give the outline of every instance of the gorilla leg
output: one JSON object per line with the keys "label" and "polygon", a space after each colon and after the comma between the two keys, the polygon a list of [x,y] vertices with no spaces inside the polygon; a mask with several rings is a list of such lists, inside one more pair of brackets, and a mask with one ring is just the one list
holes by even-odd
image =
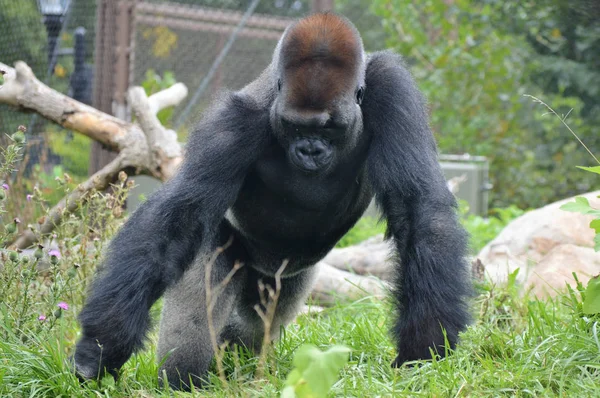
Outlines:
{"label": "gorilla leg", "polygon": [[[206,375],[214,355],[209,329],[208,306],[206,294],[205,268],[211,254],[196,260],[179,282],[165,293],[161,319],[157,354],[159,361],[165,360],[160,369],[159,377],[163,377],[163,371],[165,372],[169,383],[174,389],[190,390],[190,382],[197,386],[202,384],[202,378]],[[217,337],[232,312],[236,298],[236,292],[240,291],[245,282],[246,267],[237,270],[221,292],[216,292],[219,285],[232,270],[236,261],[240,259],[243,252],[239,243],[234,239],[230,247],[218,256],[211,269],[211,286],[217,300],[212,312],[212,323]],[[230,227],[224,222],[221,228],[221,237],[232,234]]]}
{"label": "gorilla leg", "polygon": [[[221,334],[219,340],[223,342],[227,341],[233,344],[242,345],[257,353],[261,350],[265,332],[265,325],[254,306],[258,305],[261,310],[266,313],[266,309],[261,302],[261,291],[259,287],[259,281],[275,290],[276,282],[274,277],[268,276],[253,268],[247,267],[246,281],[242,291],[236,303],[235,308]],[[315,268],[311,267],[295,275],[281,279],[281,287],[269,333],[271,341],[278,338],[281,327],[292,321],[309,294],[316,272]],[[268,297],[266,290],[264,294]]]}

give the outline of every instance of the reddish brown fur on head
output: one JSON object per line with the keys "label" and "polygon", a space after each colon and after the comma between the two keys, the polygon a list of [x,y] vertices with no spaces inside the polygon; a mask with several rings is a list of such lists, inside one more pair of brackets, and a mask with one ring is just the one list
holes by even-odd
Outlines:
{"label": "reddish brown fur on head", "polygon": [[334,100],[345,93],[356,88],[357,80],[359,76],[359,68],[362,68],[363,52],[361,39],[354,27],[342,17],[329,13],[312,15],[299,21],[289,29],[281,44],[280,66],[283,76],[284,85],[288,87],[286,91],[286,101],[289,105],[301,109],[324,109]]}

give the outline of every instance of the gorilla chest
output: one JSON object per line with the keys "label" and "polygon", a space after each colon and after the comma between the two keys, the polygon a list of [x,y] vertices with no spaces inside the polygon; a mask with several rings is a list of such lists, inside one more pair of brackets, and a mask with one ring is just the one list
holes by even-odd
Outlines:
{"label": "gorilla chest", "polygon": [[261,249],[281,251],[302,251],[304,256],[311,253],[317,256],[324,255],[358,219],[370,202],[371,194],[365,182],[364,173],[341,175],[332,174],[326,177],[303,174],[277,159],[267,159],[259,162],[246,179],[237,200],[231,210],[231,221],[244,237],[253,245],[261,246]]}

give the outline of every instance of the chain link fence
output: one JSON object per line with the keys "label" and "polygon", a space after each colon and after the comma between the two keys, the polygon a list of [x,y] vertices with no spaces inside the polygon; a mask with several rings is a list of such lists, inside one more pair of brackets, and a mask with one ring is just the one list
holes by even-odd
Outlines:
{"label": "chain link fence", "polygon": [[[19,60],[26,62],[32,69],[38,79],[53,88],[89,104],[92,102],[93,56],[96,17],[95,0],[54,1],[43,2],[34,0],[0,0],[0,61],[10,66]],[[60,151],[51,151],[42,133],[50,131],[59,131],[59,127],[32,113],[20,112],[4,104],[0,104],[0,136],[5,139],[5,133],[12,133],[20,125],[26,126],[29,146],[27,168],[39,163],[44,163],[47,168],[52,168],[52,165],[62,163]],[[87,165],[84,158],[83,162],[66,161],[76,174],[87,174]],[[59,138],[66,138],[72,142],[73,134],[65,134]],[[0,145],[6,144],[0,140]],[[56,145],[60,145],[57,138]],[[76,63],[76,52],[78,59]]]}

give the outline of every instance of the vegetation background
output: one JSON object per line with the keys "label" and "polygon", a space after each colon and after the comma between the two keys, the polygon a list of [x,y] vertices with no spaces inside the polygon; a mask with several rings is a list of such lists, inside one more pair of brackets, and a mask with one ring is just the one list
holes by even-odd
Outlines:
{"label": "vegetation background", "polygon": [[[355,21],[370,51],[388,48],[403,54],[431,108],[431,123],[442,153],[467,153],[487,156],[491,161],[492,194],[490,218],[461,214],[469,233],[474,253],[524,210],[599,187],[596,174],[580,172],[575,166],[590,164],[590,157],[558,120],[524,94],[538,96],[564,116],[586,145],[597,153],[600,142],[600,6],[595,0],[336,0],[337,9]],[[278,396],[292,368],[294,352],[306,342],[325,348],[338,343],[351,347],[350,360],[329,396],[597,396],[600,381],[598,315],[583,313],[584,286],[545,302],[520,294],[513,279],[505,286],[479,285],[472,309],[477,318],[456,354],[446,360],[394,371],[389,368],[394,349],[386,334],[389,303],[369,299],[341,304],[318,314],[301,316],[273,347],[264,377],[255,378],[256,359],[243,352],[224,357],[229,378],[224,385],[215,374],[211,385],[198,396]],[[75,318],[84,300],[85,291],[105,245],[123,220],[119,205],[129,187],[118,181],[111,194],[98,193],[55,232],[53,248],[37,247],[23,254],[7,250],[0,251],[0,396],[167,396],[172,393],[158,389],[156,358],[152,347],[136,356],[125,366],[121,380],[81,385],[70,372],[68,358],[79,330]],[[85,138],[51,125],[46,128],[44,141],[29,135],[25,148],[11,137],[19,124],[29,125],[32,117],[0,105],[0,123],[2,158],[1,218],[0,242],[4,248],[17,232],[36,227],[49,208],[87,176],[90,142]],[[46,35],[35,0],[0,0],[0,60],[9,65],[20,58],[34,67],[35,74],[60,91],[67,91],[73,66],[69,58],[61,59],[53,74],[46,76]],[[308,2],[264,0],[256,12],[296,16]],[[178,79],[170,70],[144,70],[143,87],[151,94]],[[381,231],[383,227],[366,218],[340,242],[341,246],[352,244]],[[192,4],[241,9],[248,5],[246,0],[185,0]],[[94,16],[74,11],[72,24],[94,31]],[[77,11],[92,7],[96,0],[74,0]],[[167,110],[160,115],[162,122],[171,126],[173,113]],[[63,32],[63,46],[72,46],[72,33]],[[152,310],[157,317],[161,304]]]}

